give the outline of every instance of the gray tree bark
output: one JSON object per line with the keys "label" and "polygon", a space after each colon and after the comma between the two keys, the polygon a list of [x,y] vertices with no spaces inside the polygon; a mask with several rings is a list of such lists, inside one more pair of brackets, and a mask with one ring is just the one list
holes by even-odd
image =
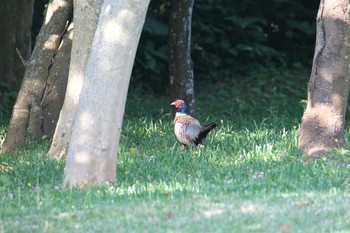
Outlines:
{"label": "gray tree bark", "polygon": [[128,87],[135,56],[149,2],[149,0],[104,0],[102,6],[89,57],[85,68],[84,79],[77,109],[74,120],[71,138],[69,143],[64,184],[71,186],[80,185],[97,185],[106,182],[115,182],[116,176],[116,166],[118,147]]}
{"label": "gray tree bark", "polygon": [[84,71],[90,52],[91,46],[102,4],[102,0],[91,1],[81,0],[76,0],[74,3],[74,14],[73,18],[74,26],[74,32],[73,43],[71,51],[71,60],[69,70],[69,77],[63,106],[61,110],[52,142],[48,154],[49,157],[61,158],[66,157],[68,146],[71,136],[74,119],[84,78]]}
{"label": "gray tree bark", "polygon": [[46,136],[53,137],[57,123],[62,106],[64,101],[68,78],[68,74],[70,61],[70,57],[72,45],[73,33],[73,23],[71,23],[62,39],[61,44],[58,49],[54,59],[55,59],[50,69],[49,74],[47,79],[43,96],[41,103],[42,109],[42,124],[41,126],[43,135],[48,135]]}
{"label": "gray tree bark", "polygon": [[299,145],[306,156],[305,161],[312,160],[321,156],[330,149],[337,148],[346,147],[346,143],[344,137],[345,115],[349,92],[350,84],[349,68],[350,62],[350,36],[349,1],[345,0],[321,0],[317,18],[317,32],[316,45],[313,63],[312,71],[308,85],[308,98],[307,107],[301,121],[299,136]]}
{"label": "gray tree bark", "polygon": [[3,151],[12,151],[22,144],[24,142],[26,130],[36,137],[42,136],[42,122],[43,118],[42,107],[42,102],[45,88],[50,69],[53,63],[64,32],[67,28],[67,22],[71,16],[72,8],[72,0],[52,0],[48,5],[45,19],[42,27],[37,37],[36,44],[31,57],[27,64],[22,84],[15,104],[13,110],[11,119],[7,129],[7,134],[3,146]]}
{"label": "gray tree bark", "polygon": [[[193,67],[191,56],[191,35],[192,13],[194,0],[184,0],[180,1],[176,0],[171,0],[171,16],[169,29],[169,46],[170,50],[169,65],[170,76],[171,100],[172,101],[176,99],[183,99],[187,103],[189,115],[195,116],[194,82]],[[170,114],[174,117],[175,111]]]}

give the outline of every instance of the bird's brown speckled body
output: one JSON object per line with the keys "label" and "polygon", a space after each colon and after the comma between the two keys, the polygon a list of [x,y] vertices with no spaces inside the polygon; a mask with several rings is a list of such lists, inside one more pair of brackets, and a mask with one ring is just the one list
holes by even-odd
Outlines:
{"label": "bird's brown speckled body", "polygon": [[203,126],[202,127],[198,120],[192,117],[186,113],[186,103],[182,100],[177,100],[170,105],[174,105],[178,110],[175,116],[174,121],[174,132],[177,138],[181,144],[185,145],[198,146],[198,144],[203,144],[204,140],[209,132],[216,127],[216,123],[213,123]]}

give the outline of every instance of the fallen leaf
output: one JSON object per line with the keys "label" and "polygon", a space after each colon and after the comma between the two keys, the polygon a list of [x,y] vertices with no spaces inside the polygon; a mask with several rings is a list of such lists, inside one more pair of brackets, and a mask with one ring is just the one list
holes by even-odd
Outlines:
{"label": "fallen leaf", "polygon": [[166,216],[165,219],[167,221],[173,218],[173,213],[170,211],[169,211]]}
{"label": "fallen leaf", "polygon": [[288,231],[290,228],[290,226],[286,224],[281,224],[279,227],[280,230],[283,231]]}

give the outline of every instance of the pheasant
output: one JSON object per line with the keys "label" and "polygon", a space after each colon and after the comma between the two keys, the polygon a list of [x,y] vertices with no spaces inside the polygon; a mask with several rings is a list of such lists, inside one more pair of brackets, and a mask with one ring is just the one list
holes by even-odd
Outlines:
{"label": "pheasant", "polygon": [[186,113],[186,103],[182,100],[177,100],[170,104],[174,105],[178,110],[175,116],[174,123],[174,131],[177,138],[181,144],[185,146],[188,145],[194,146],[198,146],[198,144],[203,144],[205,138],[210,131],[218,125],[215,123],[211,123],[202,127],[198,120],[192,117]]}

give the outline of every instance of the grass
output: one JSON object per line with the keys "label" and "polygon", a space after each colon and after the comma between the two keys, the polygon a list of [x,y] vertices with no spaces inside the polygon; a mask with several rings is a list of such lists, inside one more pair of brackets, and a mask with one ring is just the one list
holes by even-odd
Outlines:
{"label": "grass", "polygon": [[[301,97],[293,91],[292,95],[285,89],[283,101],[277,101],[283,97],[272,88],[264,92],[265,98],[260,98],[260,92],[250,93],[254,98],[244,99],[244,87],[233,83],[225,89],[219,83],[205,90],[198,92],[197,105],[198,118],[205,122],[214,120],[220,124],[210,135],[204,147],[183,149],[176,141],[172,132],[173,126],[167,115],[169,101],[151,96],[129,95],[119,151],[116,185],[79,189],[70,189],[62,187],[64,168],[64,161],[54,161],[45,157],[50,141],[35,142],[31,140],[14,154],[4,154],[0,156],[0,232],[350,232],[350,153],[346,150],[332,152],[329,157],[306,166],[297,145],[298,122],[302,112]],[[242,91],[231,91],[233,86],[237,90],[242,87]],[[348,129],[345,136],[349,139],[350,133]]]}

